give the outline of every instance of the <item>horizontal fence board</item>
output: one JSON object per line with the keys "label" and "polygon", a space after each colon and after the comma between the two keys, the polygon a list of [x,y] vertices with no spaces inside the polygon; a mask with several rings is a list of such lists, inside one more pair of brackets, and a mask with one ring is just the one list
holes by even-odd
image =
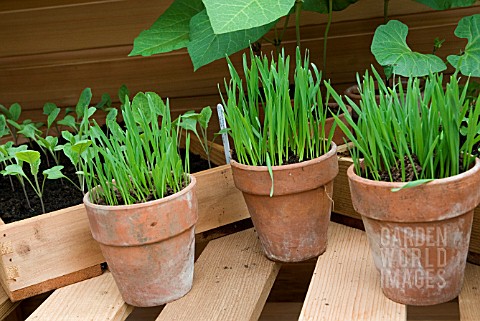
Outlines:
{"label": "horizontal fence board", "polygon": [[[145,58],[141,57],[126,57],[130,48],[125,46],[106,49],[85,50],[63,54],[55,53],[50,61],[49,55],[41,55],[37,66],[34,57],[19,57],[17,64],[14,58],[0,58],[0,103],[7,105],[18,101],[26,111],[42,109],[44,102],[51,101],[60,106],[74,106],[81,91],[86,87],[92,87],[94,95],[93,102],[99,101],[102,94],[108,92],[114,101],[118,101],[117,94],[118,88],[125,83],[133,93],[140,91],[156,91],[163,97],[171,97],[172,108],[177,111],[201,108],[207,104],[213,106],[220,101],[218,87],[228,75],[225,59],[219,60],[194,72],[190,59],[185,50],[167,54]],[[328,47],[327,78],[331,78],[336,88],[344,88],[355,81],[356,72],[362,73],[375,61],[370,52],[370,45],[375,25],[382,23],[381,19],[342,22],[332,26]],[[465,45],[465,41],[454,37],[453,32],[459,17],[474,12],[475,7],[457,10],[401,16],[402,20],[411,26],[408,42],[414,50],[431,53],[434,38],[439,35],[447,40],[438,52],[441,57],[457,52]],[[310,49],[312,61],[321,66],[322,54],[323,26],[306,26],[302,34],[303,46]],[[293,53],[295,44],[292,39],[294,30],[288,30],[285,45],[288,53]],[[240,53],[232,56],[235,65],[240,66]],[[176,102],[179,98],[189,103],[179,107]],[[264,45],[264,51],[272,51],[272,46]]]}

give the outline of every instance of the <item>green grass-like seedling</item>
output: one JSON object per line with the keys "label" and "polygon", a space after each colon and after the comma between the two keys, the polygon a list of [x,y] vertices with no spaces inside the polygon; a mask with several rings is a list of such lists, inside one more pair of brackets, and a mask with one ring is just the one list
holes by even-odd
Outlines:
{"label": "green grass-like seedling", "polygon": [[[327,88],[342,110],[347,111],[347,102],[359,116],[356,124],[347,112],[345,116],[352,129],[346,126],[335,116],[337,124],[356,147],[350,150],[356,173],[361,176],[375,180],[382,180],[380,173],[386,171],[390,181],[393,181],[392,168],[400,169],[403,183],[407,181],[406,175],[408,163],[413,163],[413,157],[417,158],[421,169],[413,167],[415,184],[411,183],[408,187],[427,183],[431,180],[453,176],[465,171],[471,166],[474,160],[472,156],[473,148],[480,140],[478,133],[479,128],[480,102],[471,107],[467,98],[466,86],[461,88],[457,72],[451,76],[445,86],[443,75],[434,74],[426,78],[423,90],[418,79],[410,77],[406,85],[399,82],[391,88],[386,87],[378,73],[373,69],[373,77],[367,72],[362,81],[358,80],[361,101],[359,106],[346,96],[346,104],[328,83]],[[462,144],[460,139],[462,121],[468,113],[469,117],[468,127],[464,129],[465,138]],[[378,84],[379,104],[376,100],[375,79]]]}

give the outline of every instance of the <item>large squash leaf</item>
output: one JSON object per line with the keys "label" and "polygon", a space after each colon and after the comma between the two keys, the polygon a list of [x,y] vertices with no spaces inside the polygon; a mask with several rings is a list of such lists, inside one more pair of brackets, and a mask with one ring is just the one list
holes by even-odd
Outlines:
{"label": "large squash leaf", "polygon": [[171,5],[154,23],[149,29],[142,31],[138,37],[134,41],[134,45],[133,49],[129,55],[132,56],[136,55],[149,56],[155,54],[176,50],[187,46],[189,41],[190,21],[192,17],[204,9],[203,4],[201,0],[175,0]]}
{"label": "large squash leaf", "polygon": [[234,53],[248,47],[252,43],[256,41],[270,30],[276,21],[266,25],[246,30],[241,30],[223,34],[215,34],[212,28],[207,12],[204,10],[192,18],[190,24],[190,41],[187,47],[195,70],[213,61]]}
{"label": "large squash leaf", "polygon": [[374,55],[378,63],[383,66],[391,66],[395,74],[403,76],[424,76],[430,73],[439,72],[446,69],[445,63],[437,56],[430,54],[423,54],[412,51],[406,43],[406,39],[408,32],[408,27],[399,21],[395,20],[391,20],[385,25],[379,26],[375,32],[371,47],[371,51]]}
{"label": "large squash leaf", "polygon": [[288,14],[296,2],[293,0],[238,0],[234,1],[216,0],[203,0],[214,34],[222,34],[236,31],[249,29],[263,26],[277,20],[282,17]]}
{"label": "large squash leaf", "polygon": [[462,55],[451,55],[447,57],[447,60],[458,70],[463,74],[469,76],[480,77],[480,14],[476,14],[476,15],[465,17],[460,20],[456,29],[455,30],[455,35],[460,38],[465,38],[469,40]]}

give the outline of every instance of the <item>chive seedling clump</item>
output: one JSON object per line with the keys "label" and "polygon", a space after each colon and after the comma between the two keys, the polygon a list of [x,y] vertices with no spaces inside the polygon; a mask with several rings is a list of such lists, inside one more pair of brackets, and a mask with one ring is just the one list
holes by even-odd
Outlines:
{"label": "chive seedling clump", "polygon": [[[374,180],[405,182],[412,182],[409,186],[425,183],[431,180],[453,176],[468,170],[474,160],[472,150],[480,139],[478,132],[480,128],[480,104],[478,98],[475,105],[471,105],[467,97],[467,86],[461,86],[457,73],[451,76],[445,86],[443,74],[435,74],[426,78],[423,90],[420,84],[420,79],[410,78],[406,85],[399,82],[391,88],[386,87],[378,73],[373,69],[374,78],[367,73],[362,81],[358,80],[361,99],[360,106],[356,105],[352,100],[346,97],[348,103],[359,116],[356,124],[348,113],[344,116],[352,127],[352,131],[335,116],[337,124],[355,145],[350,151],[357,175]],[[348,108],[330,85],[326,84],[329,91],[344,111]],[[376,102],[374,77],[378,81],[380,103]],[[462,122],[467,114],[469,119],[468,127],[461,130]],[[461,141],[461,132],[466,135]]]}
{"label": "chive seedling clump", "polygon": [[314,64],[310,64],[308,51],[303,59],[297,47],[294,74],[295,89],[292,98],[289,91],[290,79],[290,57],[283,52],[278,56],[278,61],[270,60],[265,56],[256,56],[251,52],[249,65],[245,53],[243,57],[244,82],[242,80],[231,61],[227,58],[231,78],[230,82],[225,81],[226,99],[222,96],[222,101],[225,108],[225,117],[229,127],[228,131],[233,140],[237,161],[243,164],[258,166],[265,165],[269,167],[286,164],[293,155],[298,162],[319,157],[330,150],[334,126],[326,138],[325,127],[325,122],[328,110],[327,106],[328,96],[324,99],[320,90],[321,82],[321,74]]}
{"label": "chive seedling clump", "polygon": [[179,151],[179,127],[174,125],[171,118],[168,99],[165,104],[156,93],[137,93],[131,102],[126,98],[121,110],[125,126],[124,130],[117,122],[115,115],[109,114],[106,125],[108,129],[108,137],[95,121],[89,132],[89,138],[92,143],[88,150],[93,160],[83,165],[87,185],[90,192],[90,199],[93,203],[109,205],[125,205],[145,202],[157,199],[178,192],[188,185],[191,179],[185,174],[189,172],[189,149],[190,137],[188,131],[186,141],[186,159],[184,168]]}

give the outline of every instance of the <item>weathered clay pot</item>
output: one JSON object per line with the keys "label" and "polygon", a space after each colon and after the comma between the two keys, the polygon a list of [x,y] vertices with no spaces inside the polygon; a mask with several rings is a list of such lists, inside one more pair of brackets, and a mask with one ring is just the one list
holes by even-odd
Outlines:
{"label": "weathered clay pot", "polygon": [[433,305],[448,301],[456,297],[461,290],[469,243],[474,208],[480,203],[480,160],[476,159],[476,165],[466,172],[452,177],[435,180],[426,184],[392,193],[391,188],[401,187],[404,183],[379,182],[363,178],[355,174],[353,165],[347,170],[354,209],[361,214],[368,237],[376,267],[381,272],[381,286],[385,295],[392,300],[403,304],[414,305]]}
{"label": "weathered clay pot", "polygon": [[266,166],[247,166],[231,160],[233,177],[235,185],[242,192],[266,256],[271,260],[285,262],[297,262],[318,256],[326,250],[327,242],[327,229],[329,223],[332,203],[333,181],[338,172],[338,161],[336,155],[336,146],[333,142],[331,149],[327,154],[315,159],[295,164],[272,167],[274,180],[274,192],[272,197],[269,196],[272,182]]}
{"label": "weathered clay pot", "polygon": [[161,199],[133,205],[113,206],[106,206],[94,204],[89,201],[89,194],[85,195],[84,200],[93,237],[99,244],[106,261],[125,302],[131,305],[139,307],[158,306],[175,300],[185,295],[192,288],[194,256],[194,226],[198,218],[197,201],[194,187],[196,183],[196,178],[190,175],[191,183],[181,191],[173,195]]}

